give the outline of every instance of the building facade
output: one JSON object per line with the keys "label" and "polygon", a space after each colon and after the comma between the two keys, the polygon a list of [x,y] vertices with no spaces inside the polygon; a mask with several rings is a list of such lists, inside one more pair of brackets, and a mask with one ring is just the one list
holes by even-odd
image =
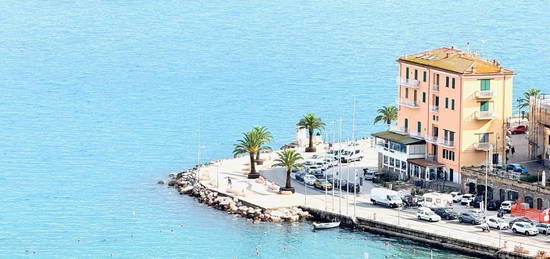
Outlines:
{"label": "building facade", "polygon": [[390,128],[392,132],[425,141],[425,153],[423,158],[409,158],[406,179],[439,180],[461,184],[461,167],[485,165],[488,161],[494,164],[504,164],[506,141],[506,119],[512,115],[512,103],[513,71],[503,68],[498,61],[485,59],[471,52],[463,51],[452,47],[435,49],[401,57],[397,61],[399,66],[397,78],[397,90],[398,118],[395,125]]}
{"label": "building facade", "polygon": [[531,159],[542,160],[545,167],[550,167],[550,95],[539,95],[530,98],[529,117],[529,154]]}

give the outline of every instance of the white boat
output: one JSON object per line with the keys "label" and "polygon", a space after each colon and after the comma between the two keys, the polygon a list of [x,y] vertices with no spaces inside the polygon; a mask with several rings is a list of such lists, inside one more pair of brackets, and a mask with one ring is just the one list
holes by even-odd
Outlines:
{"label": "white boat", "polygon": [[313,222],[314,229],[327,229],[339,227],[340,223],[341,222],[337,221],[335,222],[321,223]]}

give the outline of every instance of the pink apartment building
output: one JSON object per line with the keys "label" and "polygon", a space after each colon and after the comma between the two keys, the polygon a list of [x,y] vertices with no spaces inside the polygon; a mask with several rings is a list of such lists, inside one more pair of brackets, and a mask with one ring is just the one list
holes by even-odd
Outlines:
{"label": "pink apartment building", "polygon": [[498,61],[484,59],[471,52],[463,51],[453,47],[435,49],[401,57],[397,61],[399,65],[397,80],[397,90],[398,118],[395,125],[390,126],[390,130],[373,134],[379,154],[379,169],[393,173],[402,180],[448,181],[458,184],[462,182],[460,172],[463,167],[484,165],[490,162],[497,164],[505,164],[506,133],[505,122],[512,112],[512,103],[513,71],[503,68]]}

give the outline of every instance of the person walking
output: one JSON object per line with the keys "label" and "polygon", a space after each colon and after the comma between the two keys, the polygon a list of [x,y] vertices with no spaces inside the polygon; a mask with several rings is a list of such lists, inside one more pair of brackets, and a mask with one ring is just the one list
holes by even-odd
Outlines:
{"label": "person walking", "polygon": [[515,148],[513,145],[511,148],[511,155],[513,156],[515,152]]}
{"label": "person walking", "polygon": [[228,177],[228,188],[231,189],[232,187],[232,181],[230,177]]}

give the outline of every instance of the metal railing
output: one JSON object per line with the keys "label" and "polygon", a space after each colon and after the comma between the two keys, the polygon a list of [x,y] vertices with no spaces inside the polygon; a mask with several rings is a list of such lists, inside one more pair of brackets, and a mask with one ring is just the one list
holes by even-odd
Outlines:
{"label": "metal railing", "polygon": [[476,118],[479,120],[487,120],[496,118],[496,113],[492,111],[477,111],[476,114]]}
{"label": "metal railing", "polygon": [[407,128],[396,125],[390,125],[390,131],[403,134],[407,134],[408,129]]}
{"label": "metal railing", "polygon": [[426,134],[425,139],[427,142],[436,143],[438,142],[438,136],[427,135]]}
{"label": "metal railing", "polygon": [[436,162],[437,160],[437,156],[432,154],[427,154],[425,159],[429,161]]}
{"label": "metal railing", "polygon": [[397,101],[399,105],[405,106],[413,108],[419,108],[419,103],[417,101],[409,100],[405,98],[401,98]]}
{"label": "metal railing", "polygon": [[438,84],[432,84],[431,89],[433,91],[437,91],[438,92],[440,87],[439,86]]}
{"label": "metal railing", "polygon": [[490,98],[494,97],[494,92],[490,90],[480,90],[476,92],[476,97],[479,98]]}
{"label": "metal railing", "polygon": [[474,143],[474,148],[477,150],[483,151],[487,151],[491,149],[493,145],[492,143],[488,142],[477,142],[479,143]]}
{"label": "metal railing", "polygon": [[451,148],[455,146],[455,145],[454,141],[449,140],[445,139],[440,139],[438,143],[439,144],[447,147],[451,147]]}
{"label": "metal railing", "polygon": [[421,132],[413,131],[415,132],[411,132],[409,135],[412,137],[420,139],[424,139],[424,137]]}
{"label": "metal railing", "polygon": [[413,88],[419,88],[419,81],[414,79],[407,79],[405,78],[397,77],[397,80],[398,84]]}
{"label": "metal railing", "polygon": [[434,105],[430,105],[430,108],[431,112],[436,113],[440,112],[439,111],[439,106]]}

